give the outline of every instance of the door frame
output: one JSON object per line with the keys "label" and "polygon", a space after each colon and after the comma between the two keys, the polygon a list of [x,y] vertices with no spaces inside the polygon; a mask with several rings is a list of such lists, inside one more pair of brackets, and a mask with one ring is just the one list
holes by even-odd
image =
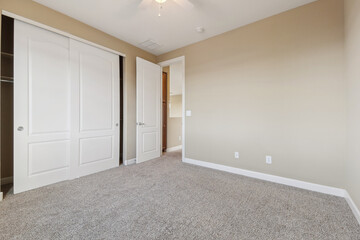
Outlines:
{"label": "door frame", "polygon": [[[185,137],[185,125],[186,127],[185,121],[186,105],[185,107],[186,102],[185,100],[186,96],[185,79],[186,79],[185,74],[185,56],[181,56],[176,58],[171,59],[158,63],[161,67],[162,68],[170,65],[174,63],[178,63],[181,62],[183,67],[182,92],[182,159],[183,163],[185,159],[185,142],[186,144]],[[160,140],[161,146],[161,150],[162,148],[162,139],[161,137],[161,142]],[[161,92],[162,90],[162,80],[161,82]],[[162,103],[161,105],[161,115],[162,113]],[[160,133],[162,137],[162,135],[162,127]],[[162,118],[161,116],[161,127],[162,125]],[[162,94],[161,96],[161,103],[162,101]]]}
{"label": "door frame", "polygon": [[[162,125],[162,130],[166,129],[166,133],[168,128],[167,129],[168,120],[167,122],[168,111],[167,106],[166,109],[165,111],[164,106],[164,100],[166,106],[168,105],[168,100],[167,102],[168,94],[167,92],[168,88],[168,83],[167,85],[168,79],[168,73],[163,71],[163,68],[161,68],[162,76],[162,103],[161,107],[162,109],[161,118],[162,122],[161,127]],[[162,131],[162,145],[161,147],[162,155],[165,151],[166,153],[167,145],[167,134],[165,134]],[[164,76],[166,76],[166,85],[164,90],[164,88]],[[166,99],[165,101],[164,99],[164,91],[167,93],[165,93]],[[164,146],[164,139],[166,139],[166,146]],[[164,117],[164,112],[166,112],[166,117]],[[166,124],[164,124],[164,121],[166,121]]]}

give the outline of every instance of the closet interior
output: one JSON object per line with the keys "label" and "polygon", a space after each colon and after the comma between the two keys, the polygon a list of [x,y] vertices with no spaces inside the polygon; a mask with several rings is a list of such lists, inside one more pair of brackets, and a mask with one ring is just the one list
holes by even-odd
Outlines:
{"label": "closet interior", "polygon": [[1,25],[1,99],[1,179],[2,189],[5,195],[12,184],[13,180],[13,97],[14,87],[13,89],[14,81],[14,20],[6,16],[2,16]]}

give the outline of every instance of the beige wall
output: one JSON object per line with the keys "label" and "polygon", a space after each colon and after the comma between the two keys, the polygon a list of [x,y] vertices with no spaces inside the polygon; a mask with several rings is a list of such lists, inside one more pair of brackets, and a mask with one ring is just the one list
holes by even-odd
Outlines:
{"label": "beige wall", "polygon": [[348,87],[348,97],[349,103],[348,107],[349,115],[348,129],[349,137],[348,141],[349,151],[346,173],[346,187],[352,198],[360,210],[360,0],[345,0],[345,46]]}
{"label": "beige wall", "polygon": [[174,96],[170,96],[170,100],[169,103],[170,103],[169,107],[171,108],[170,111],[169,116],[172,118],[181,118],[182,116],[182,95],[172,95]]}
{"label": "beige wall", "polygon": [[127,122],[127,134],[125,140],[127,143],[127,155],[124,159],[130,159],[135,158],[136,152],[136,116],[135,89],[136,77],[135,60],[137,56],[141,57],[152,62],[156,62],[156,57],[155,56],[127,43],[89,26],[74,19],[29,0],[0,0],[0,10],[4,10],[47,25],[79,37],[90,41],[126,54],[125,65],[125,86],[127,105],[125,114]]}
{"label": "beige wall", "polygon": [[[343,0],[321,0],[195,44],[161,55],[156,60],[160,62],[184,55],[186,59],[186,109],[192,110],[192,117],[186,117],[186,157],[199,160],[267,173],[336,187],[345,187],[346,123],[346,103],[344,73],[344,19]],[[272,155],[273,165],[265,164],[265,155]],[[234,160],[234,151],[240,151],[240,160]]]}
{"label": "beige wall", "polygon": [[[182,119],[181,117],[171,118],[169,116],[170,112],[169,105],[170,104],[167,104],[168,108],[167,113],[167,148],[170,148],[182,145],[182,141],[178,139],[180,138],[178,137],[182,135]],[[167,82],[167,102],[169,103],[170,101],[170,74],[169,67],[164,67],[162,71],[166,72],[168,77]]]}

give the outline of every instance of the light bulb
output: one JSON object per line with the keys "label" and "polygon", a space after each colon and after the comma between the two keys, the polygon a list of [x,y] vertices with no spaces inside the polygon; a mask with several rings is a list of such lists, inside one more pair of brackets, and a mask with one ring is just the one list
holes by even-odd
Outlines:
{"label": "light bulb", "polygon": [[166,2],[168,0],[157,0],[155,1],[161,4]]}

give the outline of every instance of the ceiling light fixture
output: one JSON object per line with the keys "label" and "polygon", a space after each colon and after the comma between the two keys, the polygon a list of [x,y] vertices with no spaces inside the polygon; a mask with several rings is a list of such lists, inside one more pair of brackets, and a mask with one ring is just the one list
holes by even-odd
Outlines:
{"label": "ceiling light fixture", "polygon": [[168,0],[157,0],[155,1],[159,3],[159,12],[158,16],[161,17],[161,11],[163,7],[162,8],[162,4],[166,2]]}

